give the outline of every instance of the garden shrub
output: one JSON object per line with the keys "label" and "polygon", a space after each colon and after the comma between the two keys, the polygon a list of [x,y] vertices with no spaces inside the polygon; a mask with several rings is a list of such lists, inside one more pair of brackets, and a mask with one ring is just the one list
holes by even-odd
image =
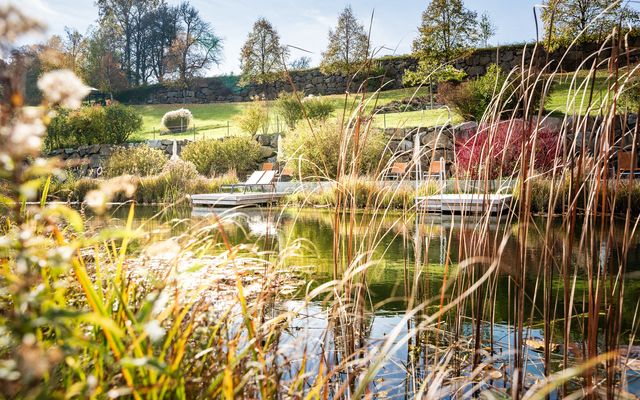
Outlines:
{"label": "garden shrub", "polygon": [[141,145],[130,148],[121,148],[116,150],[109,158],[105,166],[105,175],[108,177],[113,177],[121,175],[128,175],[145,176],[157,174],[161,172],[169,159],[162,150],[150,148],[148,145]]}
{"label": "garden shrub", "polygon": [[191,112],[187,109],[182,108],[177,110],[167,112],[163,117],[161,121],[162,125],[168,130],[175,133],[185,132],[191,125],[193,121],[193,117]]}
{"label": "garden shrub", "polygon": [[266,101],[256,97],[254,100],[236,120],[242,131],[254,135],[261,131],[264,133],[268,133],[269,123],[269,114]]}
{"label": "garden shrub", "polygon": [[254,168],[261,157],[261,150],[260,146],[256,141],[249,137],[228,137],[223,140],[213,139],[193,142],[184,147],[181,155],[182,159],[192,162],[200,174],[207,176],[226,173],[230,171],[242,172],[246,172]]}
{"label": "garden shrub", "polygon": [[629,112],[634,113],[638,112],[640,109],[640,78],[634,77],[627,82],[625,87],[620,96],[619,104],[620,108]]}
{"label": "garden shrub", "polygon": [[556,165],[560,137],[559,133],[547,128],[540,128],[537,132],[536,148],[532,149],[533,139],[533,132],[529,132],[528,125],[522,120],[510,120],[496,123],[490,126],[484,124],[479,127],[477,132],[467,140],[457,142],[455,147],[457,175],[461,178],[465,177],[473,179],[483,178],[487,176],[492,179],[513,175],[520,166],[523,140],[530,151],[535,150],[534,167],[538,172],[543,173],[552,169]]}
{"label": "garden shrub", "polygon": [[334,112],[334,106],[330,99],[317,96],[310,96],[304,97],[304,94],[301,95],[302,101],[293,93],[282,92],[276,101],[275,106],[280,116],[282,116],[285,122],[290,129],[294,129],[297,123],[305,117],[305,111],[307,116],[310,120],[319,121],[324,121]]}
{"label": "garden shrub", "polygon": [[[323,177],[332,179],[336,177],[340,156],[341,128],[339,124],[328,121],[315,125],[312,131],[306,123],[299,123],[294,131],[284,137],[282,146],[285,158],[293,160],[290,164],[304,177]],[[362,135],[360,145],[362,150],[357,173],[361,175],[374,174],[380,165],[384,165],[390,156],[389,152],[385,151],[386,147],[386,141],[381,131],[371,130],[366,135]],[[351,165],[352,148],[353,142],[346,149],[347,157],[346,164]]]}
{"label": "garden shrub", "polygon": [[105,107],[95,106],[82,108],[76,111],[58,110],[48,127],[45,142],[46,147],[50,150],[66,147],[75,147],[83,145],[104,144],[121,144],[126,142],[132,134],[142,127],[142,118],[133,108],[118,104]]}
{"label": "garden shrub", "polygon": [[168,161],[162,172],[161,178],[165,179],[164,193],[162,197],[164,202],[176,202],[185,196],[185,188],[188,187],[189,183],[196,179],[199,175],[195,165],[191,162],[180,159]]}
{"label": "garden shrub", "polygon": [[[510,117],[521,116],[523,106],[520,98],[518,81],[524,78],[519,74],[513,74],[508,77],[499,66],[493,64],[488,67],[486,74],[478,78],[467,81],[460,84],[452,83],[442,83],[438,89],[438,100],[447,105],[464,118],[480,121],[490,108],[497,118],[503,115]],[[533,109],[539,106],[542,88],[541,82],[531,79],[528,89],[531,105]]]}
{"label": "garden shrub", "polygon": [[610,195],[612,192],[615,196],[613,203],[614,211],[619,214],[625,214],[629,208],[632,214],[637,216],[640,211],[640,184],[634,180],[630,181],[623,178],[619,182],[610,184],[610,186],[614,186],[609,190]]}
{"label": "garden shrub", "polygon": [[133,108],[118,104],[114,104],[106,107],[101,107],[105,114],[105,119],[107,139],[106,143],[113,144],[121,144],[127,142],[132,133],[141,129],[142,125],[142,118],[140,114],[136,112]]}

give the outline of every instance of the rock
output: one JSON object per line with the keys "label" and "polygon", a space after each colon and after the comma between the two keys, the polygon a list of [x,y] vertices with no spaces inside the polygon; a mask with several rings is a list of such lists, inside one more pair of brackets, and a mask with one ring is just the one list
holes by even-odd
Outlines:
{"label": "rock", "polygon": [[265,146],[261,146],[260,153],[261,151],[261,158],[263,159],[267,159],[276,155],[276,150],[271,147]]}
{"label": "rock", "polygon": [[470,122],[465,122],[458,125],[452,128],[453,132],[453,136],[454,140],[466,140],[477,131],[478,127],[477,122],[469,121]]}
{"label": "rock", "polygon": [[402,152],[411,151],[413,148],[413,142],[406,140],[402,140],[398,145],[397,150]]}
{"label": "rock", "polygon": [[104,145],[102,146],[101,146],[99,154],[103,156],[109,156],[113,153],[113,149],[110,146]]}
{"label": "rock", "polygon": [[260,145],[265,146],[270,146],[271,144],[271,140],[270,135],[258,134],[255,139]]}

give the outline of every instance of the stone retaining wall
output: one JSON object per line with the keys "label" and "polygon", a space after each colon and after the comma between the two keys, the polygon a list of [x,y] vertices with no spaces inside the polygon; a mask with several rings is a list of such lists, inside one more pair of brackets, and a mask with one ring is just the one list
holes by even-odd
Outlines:
{"label": "stone retaining wall", "polygon": [[[292,86],[287,78],[263,85],[255,85],[239,86],[238,77],[226,77],[195,79],[190,87],[184,89],[165,85],[155,85],[127,90],[116,94],[116,99],[122,102],[132,104],[182,104],[250,101],[253,96],[263,94],[271,100],[283,91],[292,91]],[[583,61],[600,50],[600,43],[586,43],[569,50],[561,49],[548,53],[541,47],[536,48],[535,59],[530,63],[535,50],[533,45],[515,45],[489,49],[480,49],[455,64],[457,68],[465,71],[469,76],[473,77],[485,74],[488,66],[494,63],[498,64],[505,70],[509,71],[525,63],[541,69],[548,60],[552,69],[558,67],[560,71],[575,71]],[[306,94],[323,95],[345,93],[348,77],[340,74],[325,75],[317,68],[307,70],[290,72],[291,79],[296,89]],[[382,89],[386,90],[402,88],[402,78],[406,69],[415,69],[417,61],[414,57],[410,56],[388,57],[376,60],[373,75],[368,84],[370,90]],[[633,51],[630,58],[631,62],[637,62],[640,58],[637,50],[640,45],[640,36],[630,37],[629,44]],[[611,52],[606,49],[599,54],[599,61],[609,57]],[[363,80],[357,79],[352,84],[351,91],[356,90]],[[628,60],[624,54],[623,65]]]}
{"label": "stone retaining wall", "polygon": [[[478,124],[474,122],[466,122],[455,126],[448,125],[428,128],[409,127],[405,128],[388,128],[383,131],[388,139],[388,148],[398,162],[410,162],[413,156],[416,133],[420,135],[422,157],[421,161],[423,170],[427,170],[431,162],[444,158],[448,171],[455,160],[455,143],[467,139],[477,131]],[[80,176],[96,176],[101,169],[110,155],[119,147],[131,147],[138,146],[144,143],[131,143],[120,146],[116,145],[101,145],[83,146],[71,149],[59,149],[48,154],[52,157],[59,157],[63,160],[74,163],[76,171]],[[575,137],[578,143],[582,142],[581,135],[586,134],[587,153],[592,154],[597,147],[596,139],[604,136],[603,130],[609,124],[602,124],[602,117],[589,117],[578,132],[574,133],[570,131],[566,134],[569,141]],[[637,115],[629,114],[626,119],[618,117],[615,122],[616,150],[630,151],[637,121]],[[277,161],[277,154],[279,135],[256,135],[255,139],[260,144],[262,157],[258,164]],[[559,118],[546,116],[542,124],[548,128],[559,132],[562,125],[571,127],[575,125],[570,116],[566,122]],[[172,156],[173,140],[151,140],[146,142],[150,147],[163,150],[168,156]],[[179,155],[184,147],[190,140],[176,141]]]}
{"label": "stone retaining wall", "polygon": [[[81,146],[77,148],[68,148],[55,150],[47,154],[48,157],[57,157],[72,164],[71,168],[80,176],[86,176],[95,177],[100,175],[109,157],[119,148],[129,148],[139,146],[145,144],[152,148],[162,150],[169,158],[173,153],[173,140],[148,140],[150,141],[135,143],[128,143],[121,145],[97,145]],[[259,163],[270,162],[275,162],[278,145],[278,135],[257,135],[256,140],[260,143],[262,157]],[[192,141],[185,139],[185,140],[176,140],[178,156],[182,153],[182,148]]]}

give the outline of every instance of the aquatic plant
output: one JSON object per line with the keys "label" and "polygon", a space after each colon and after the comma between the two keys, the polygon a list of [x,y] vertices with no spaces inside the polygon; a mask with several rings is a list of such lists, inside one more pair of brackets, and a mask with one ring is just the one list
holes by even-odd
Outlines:
{"label": "aquatic plant", "polygon": [[[355,108],[345,95],[344,116],[338,123],[335,164],[314,163],[318,176],[333,177],[333,190],[326,195],[332,255],[328,281],[303,285],[286,261],[311,245],[285,236],[277,249],[261,249],[258,243],[231,243],[228,233],[236,211],[209,215],[166,239],[147,242],[155,231],[174,228],[185,220],[178,214],[165,225],[151,221],[134,227],[135,205],[129,205],[124,225],[89,230],[91,210],[99,221],[111,203],[135,196],[142,183],[127,175],[108,180],[83,182],[85,207],[79,210],[46,201],[53,175],[61,175],[61,162],[39,158],[50,106],[78,104],[83,91],[44,96],[50,103],[31,109],[23,108],[18,84],[11,84],[10,100],[0,110],[1,237],[0,392],[7,398],[59,397],[156,399],[163,398],[365,398],[385,395],[385,369],[399,350],[406,349],[399,389],[406,398],[490,397],[539,399],[549,397],[623,397],[630,388],[629,369],[638,363],[633,354],[639,304],[624,304],[631,247],[637,240],[638,215],[631,212],[637,189],[631,178],[609,173],[615,150],[618,93],[637,68],[629,65],[622,71],[626,41],[614,34],[609,38],[613,56],[601,59],[598,53],[584,63],[591,71],[605,63],[612,75],[606,102],[596,105],[589,102],[589,83],[568,103],[585,101],[588,112],[595,108],[602,117],[597,131],[590,131],[586,114],[564,118],[557,130],[562,149],[543,175],[535,163],[543,120],[540,107],[531,104],[541,86],[544,100],[556,72],[550,63],[537,73],[524,63],[516,80],[520,117],[531,129],[510,167],[518,182],[516,199],[499,223],[487,212],[459,217],[440,215],[440,224],[461,225],[456,249],[445,243],[435,279],[427,245],[438,226],[428,220],[415,194],[441,193],[440,185],[415,190],[407,175],[389,185],[362,183],[361,174],[366,138],[372,131],[364,104],[375,103],[378,93],[365,93],[366,83],[360,87]],[[371,338],[375,308],[367,278],[382,261],[387,237],[401,237],[404,248],[401,306],[405,313],[379,337]],[[8,20],[16,33],[1,38],[3,47],[12,46],[7,40],[37,25],[14,8],[0,8],[0,20]],[[182,162],[164,171],[182,185],[199,179],[195,166]],[[493,101],[482,119],[490,142],[505,114]],[[312,304],[317,306],[323,322],[306,330],[292,321],[308,314]],[[368,172],[376,181],[395,160],[380,159]],[[480,168],[478,179],[487,189],[492,182],[489,168]],[[496,163],[495,153],[483,152],[477,165]],[[534,223],[532,209],[547,210],[542,225]],[[389,217],[358,224],[363,212]],[[410,172],[427,150],[408,159]],[[530,244],[533,237],[542,243],[534,259]],[[632,133],[631,153],[637,154],[637,128]],[[506,321],[496,321],[496,308],[506,309]],[[285,351],[298,339],[303,342],[295,353]],[[312,340],[294,333],[316,331]],[[539,321],[542,337],[530,334]],[[505,253],[507,243],[515,243],[515,252]],[[288,162],[306,163],[305,157],[294,157]],[[299,301],[286,302],[294,291]],[[393,292],[383,302],[398,300]],[[506,273],[507,285],[497,284]],[[550,210],[561,211],[555,220]]]}

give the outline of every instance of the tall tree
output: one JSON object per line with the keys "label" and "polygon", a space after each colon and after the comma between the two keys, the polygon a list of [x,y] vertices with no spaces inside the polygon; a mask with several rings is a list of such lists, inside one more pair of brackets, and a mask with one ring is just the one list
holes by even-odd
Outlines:
{"label": "tall tree", "polygon": [[169,72],[169,61],[170,49],[178,35],[178,8],[163,4],[157,9],[148,14],[149,38],[148,42],[150,62],[150,68],[154,77],[158,82],[162,82],[166,79]]}
{"label": "tall tree", "polygon": [[569,45],[575,38],[579,42],[598,40],[602,40],[616,25],[620,25],[623,30],[629,27],[637,28],[640,23],[640,13],[626,5],[623,6],[621,1],[603,0],[545,0],[542,16],[545,28],[545,42],[553,48],[563,45]]}
{"label": "tall tree", "polygon": [[130,84],[136,85],[146,80],[147,72],[147,48],[146,44],[148,30],[146,14],[164,4],[164,0],[95,0],[99,13],[99,22],[102,27],[108,27],[114,31],[114,36],[105,39],[113,40],[118,49],[121,57],[121,66]]}
{"label": "tall tree", "polygon": [[323,54],[323,59],[321,65],[323,71],[329,73],[341,71],[349,75],[357,69],[358,65],[366,61],[369,53],[369,39],[364,27],[357,19],[354,14],[351,6],[347,6],[339,16],[337,26],[329,31],[329,42],[327,50]]}
{"label": "tall tree", "polygon": [[109,93],[126,88],[127,84],[125,73],[120,63],[121,58],[111,40],[111,33],[105,28],[91,30],[87,36],[87,42],[81,72],[81,76],[86,83],[104,92]]}
{"label": "tall tree", "polygon": [[242,48],[240,57],[243,83],[252,82],[263,84],[276,79],[279,73],[283,71],[288,52],[287,48],[280,44],[280,36],[270,22],[263,18],[259,18],[254,24],[252,31],[249,33],[248,38]]}
{"label": "tall tree", "polygon": [[70,69],[78,75],[82,61],[81,59],[86,48],[86,40],[82,34],[77,29],[73,29],[69,27],[65,27],[64,45],[67,58],[69,59]]}
{"label": "tall tree", "polygon": [[217,63],[221,60],[222,39],[215,35],[210,24],[204,21],[197,10],[187,2],[183,2],[178,8],[178,34],[173,44],[171,49],[173,64],[180,82],[185,83],[190,79],[204,72],[211,64]]}
{"label": "tall tree", "polygon": [[413,43],[414,51],[422,58],[427,58],[436,62],[450,62],[461,56],[471,48],[478,43],[478,28],[477,13],[466,8],[462,0],[432,0],[422,16],[422,22],[419,28],[420,35]]}
{"label": "tall tree", "polygon": [[488,47],[489,40],[495,35],[496,29],[490,18],[487,13],[483,13],[479,21],[479,39],[484,47]]}

